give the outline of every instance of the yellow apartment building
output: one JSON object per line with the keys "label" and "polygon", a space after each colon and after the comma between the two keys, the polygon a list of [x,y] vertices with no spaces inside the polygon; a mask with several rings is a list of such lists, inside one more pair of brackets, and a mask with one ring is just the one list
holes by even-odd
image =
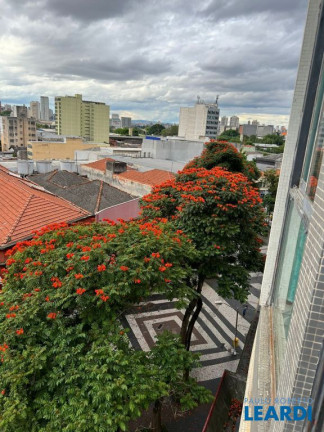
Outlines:
{"label": "yellow apartment building", "polygon": [[55,98],[56,130],[57,134],[62,135],[67,135],[80,136],[88,141],[103,142],[109,143],[109,106],[102,102],[84,101],[83,102],[81,93],[74,96],[59,96]]}
{"label": "yellow apartment building", "polygon": [[41,141],[29,141],[27,147],[28,159],[37,160],[46,160],[69,159],[74,160],[75,154],[73,153],[77,150],[85,150],[94,147],[93,143],[91,144],[83,141],[83,139],[79,137],[66,137],[64,141],[59,142]]}

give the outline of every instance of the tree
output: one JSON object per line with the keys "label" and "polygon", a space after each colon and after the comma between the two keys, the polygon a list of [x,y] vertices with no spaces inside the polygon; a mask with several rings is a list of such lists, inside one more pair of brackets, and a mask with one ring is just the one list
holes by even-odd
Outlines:
{"label": "tree", "polygon": [[[201,293],[203,284],[206,278],[217,278],[218,284],[218,291],[221,296],[228,298],[232,297],[242,302],[246,300],[248,293],[250,271],[259,271],[263,265],[263,260],[260,251],[261,235],[265,233],[266,226],[262,201],[257,190],[243,174],[230,172],[220,167],[216,167],[209,169],[192,167],[179,172],[175,179],[153,188],[152,193],[142,198],[141,203],[143,216],[148,219],[156,217],[166,218],[172,221],[174,225],[188,236],[197,251],[198,256],[191,264],[195,274],[188,279],[188,285],[196,291],[196,296],[190,303],[186,310],[182,324],[181,335],[182,341],[189,350],[192,331],[202,307],[202,300]],[[197,165],[200,161],[195,159]]]}
{"label": "tree", "polygon": [[153,408],[152,429],[155,432],[162,432],[161,415],[161,411],[163,402],[166,396],[176,402],[180,411],[186,411],[192,409],[201,403],[205,403],[209,402],[213,399],[209,391],[205,388],[198,385],[195,379],[191,378],[184,380],[183,371],[186,370],[191,371],[193,367],[197,367],[199,355],[191,353],[185,349],[184,345],[180,341],[179,337],[165,331],[162,335],[160,335],[157,342],[149,354],[150,363],[157,367],[160,373],[159,381],[167,384],[168,388],[167,395],[155,400]]}
{"label": "tree", "polygon": [[262,143],[271,144],[283,145],[285,141],[284,142],[284,138],[280,135],[276,134],[269,134],[265,136],[264,136],[262,140]]}
{"label": "tree", "polygon": [[118,128],[114,129],[114,133],[121,135],[123,135],[128,136],[129,134],[129,130],[126,126],[125,128]]}
{"label": "tree", "polygon": [[275,202],[277,191],[279,179],[279,175],[276,170],[269,170],[264,172],[264,181],[265,185],[268,189],[266,194],[263,199],[264,204],[267,209],[267,213],[269,214],[273,213]]}
{"label": "tree", "polygon": [[222,138],[226,136],[227,137],[239,137],[240,135],[240,134],[237,130],[233,129],[229,129],[224,131],[219,135],[219,138]]}
{"label": "tree", "polygon": [[161,135],[162,131],[166,128],[161,124],[157,123],[147,128],[147,134],[150,135]]}
{"label": "tree", "polygon": [[233,172],[239,172],[244,174],[251,180],[257,180],[261,176],[260,172],[253,161],[247,161],[246,155],[244,153],[240,153],[233,145],[225,141],[213,140],[205,144],[205,148],[200,156],[195,158],[186,165],[185,168],[201,167],[209,169],[219,166],[227,169]]}
{"label": "tree", "polygon": [[[152,292],[163,292],[169,299],[178,298],[182,304],[193,298],[186,282],[192,271],[187,263],[193,261],[195,253],[189,239],[165,220],[160,221],[100,224],[68,227],[64,224],[50,226],[37,233],[33,240],[19,243],[10,251],[4,276],[4,288],[0,295],[0,350],[1,358],[0,389],[0,427],[3,432],[50,430],[85,432],[107,430],[125,430],[128,420],[137,416],[152,402],[170,394],[173,386],[166,372],[161,371],[161,362],[151,362],[158,356],[132,350],[129,346],[129,342],[119,324],[118,317],[129,305],[140,301]],[[182,396],[196,402],[198,393],[206,398],[206,394],[192,387],[192,399],[189,390]],[[179,372],[173,372],[179,379]]]}
{"label": "tree", "polygon": [[162,136],[178,136],[178,125],[173,125],[163,130],[162,131]]}
{"label": "tree", "polygon": [[5,110],[0,112],[0,116],[10,116],[12,111],[10,110]]}

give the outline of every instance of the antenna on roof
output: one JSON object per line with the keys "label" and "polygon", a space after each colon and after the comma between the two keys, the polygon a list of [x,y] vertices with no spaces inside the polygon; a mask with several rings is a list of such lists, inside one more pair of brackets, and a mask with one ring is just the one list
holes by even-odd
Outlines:
{"label": "antenna on roof", "polygon": [[198,94],[197,99],[197,104],[200,104],[200,97]]}
{"label": "antenna on roof", "polygon": [[218,103],[219,95],[216,96],[215,104],[218,105]]}

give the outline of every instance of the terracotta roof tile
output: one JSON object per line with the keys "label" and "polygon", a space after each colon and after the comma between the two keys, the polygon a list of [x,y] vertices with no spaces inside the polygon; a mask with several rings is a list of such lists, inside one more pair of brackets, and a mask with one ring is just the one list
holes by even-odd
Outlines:
{"label": "terracotta roof tile", "polygon": [[86,164],[84,164],[84,166],[92,168],[105,172],[106,170],[106,162],[111,162],[115,161],[114,159],[110,158],[106,158],[98,160],[97,161]]}
{"label": "terracotta roof tile", "polygon": [[174,178],[176,176],[172,172],[156,169],[144,172],[134,171],[127,171],[117,175],[118,177],[130,180],[136,182],[153,186],[157,185],[166,181]]}
{"label": "terracotta roof tile", "polygon": [[0,216],[0,247],[4,248],[7,244],[21,240],[31,235],[33,230],[38,229],[50,223],[63,222],[71,222],[89,216],[88,212],[76,206],[61,198],[55,196],[43,190],[38,186],[9,172],[8,170],[0,166],[0,194],[1,198],[0,205],[1,209]]}

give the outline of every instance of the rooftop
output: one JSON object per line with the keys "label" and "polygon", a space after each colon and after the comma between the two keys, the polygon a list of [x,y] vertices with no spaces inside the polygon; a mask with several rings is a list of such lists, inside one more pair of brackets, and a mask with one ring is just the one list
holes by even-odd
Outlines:
{"label": "rooftop", "polygon": [[101,210],[133,199],[133,196],[116,188],[111,186],[106,183],[99,180],[92,181],[75,173],[73,173],[66,171],[59,171],[57,170],[46,174],[35,174],[28,177],[31,180],[56,195],[59,196],[85,210],[91,214],[94,214]]}
{"label": "rooftop", "polygon": [[[130,180],[135,182],[153,186],[174,178],[175,176],[172,172],[164,170],[156,169],[147,170],[143,172],[134,169],[127,166],[127,171],[119,174],[115,174],[118,178],[122,178]],[[114,161],[118,159],[105,158],[97,161],[82,165],[84,166],[104,172],[106,171],[106,162],[110,161]]]}
{"label": "rooftop", "polygon": [[35,184],[12,173],[0,165],[0,184],[1,204],[0,227],[0,248],[3,249],[21,240],[31,237],[33,231],[42,227],[48,224],[62,222],[73,222],[85,218],[91,215],[86,211],[76,206],[65,200],[45,191]]}

